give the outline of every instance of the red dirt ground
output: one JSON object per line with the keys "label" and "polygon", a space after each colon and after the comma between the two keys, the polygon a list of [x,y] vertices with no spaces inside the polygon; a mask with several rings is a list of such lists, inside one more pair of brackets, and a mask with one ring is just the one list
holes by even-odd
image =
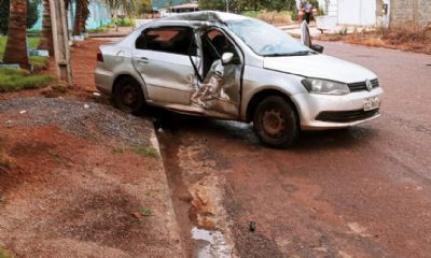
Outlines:
{"label": "red dirt ground", "polygon": [[[93,126],[97,118],[85,115],[83,121],[77,121],[89,130],[89,134],[83,137],[66,131],[59,124],[49,123],[50,115],[40,115],[43,111],[33,112],[29,108],[27,114],[19,114],[21,107],[0,112],[0,245],[18,257],[175,257],[181,253],[180,241],[175,229],[176,225],[170,200],[161,160],[150,153],[134,151],[132,146],[127,146]],[[74,76],[74,87],[68,90],[66,97],[85,99],[95,90],[93,76],[97,47],[102,42],[91,40],[72,49],[72,64]],[[2,100],[36,96],[48,91],[43,89],[0,95],[0,105]],[[144,119],[135,119],[141,126],[136,129],[140,137],[144,137],[149,144],[151,135],[145,131],[153,131],[151,124]],[[43,125],[31,124],[42,119]],[[110,107],[106,106],[107,112],[111,112]]]}

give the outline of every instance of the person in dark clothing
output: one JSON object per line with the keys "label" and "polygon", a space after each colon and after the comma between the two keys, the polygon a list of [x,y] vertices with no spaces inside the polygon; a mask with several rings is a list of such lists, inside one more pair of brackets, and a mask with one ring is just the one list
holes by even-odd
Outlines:
{"label": "person in dark clothing", "polygon": [[304,5],[304,18],[308,25],[310,23],[312,16],[313,9],[313,5],[311,3],[307,2]]}

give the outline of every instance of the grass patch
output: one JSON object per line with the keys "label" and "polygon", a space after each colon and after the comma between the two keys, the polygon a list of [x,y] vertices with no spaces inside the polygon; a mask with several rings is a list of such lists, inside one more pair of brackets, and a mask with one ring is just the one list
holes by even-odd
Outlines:
{"label": "grass patch", "polygon": [[159,154],[157,150],[155,148],[142,145],[136,145],[130,148],[129,148],[125,146],[118,146],[113,148],[112,150],[112,154],[117,155],[125,154],[126,152],[130,151],[140,156],[142,156],[154,158],[159,158]]}
{"label": "grass patch", "polygon": [[4,92],[15,91],[25,89],[41,88],[47,85],[53,81],[53,77],[47,75],[35,74],[31,74],[23,70],[17,69],[12,69],[4,68],[0,70],[0,92]]}
{"label": "grass patch", "polygon": [[153,213],[151,209],[149,208],[144,208],[146,207],[142,208],[141,207],[140,212],[141,214],[146,217],[154,215],[153,214]]}
{"label": "grass patch", "polygon": [[46,57],[36,56],[31,56],[30,58],[29,56],[29,61],[34,70],[38,71],[43,70],[45,70],[48,66],[48,60],[50,60]]}
{"label": "grass patch", "polygon": [[135,25],[136,24],[134,19],[128,18],[117,18],[116,20],[115,18],[113,22],[116,26],[121,27],[134,27]]}
{"label": "grass patch", "polygon": [[0,248],[0,258],[12,258],[13,256],[7,251],[1,247]]}
{"label": "grass patch", "polygon": [[148,157],[157,158],[159,157],[159,153],[158,152],[155,148],[146,146],[138,145],[139,146],[134,146],[132,149],[132,151],[136,154],[141,155],[139,156],[144,156]]}
{"label": "grass patch", "polygon": [[259,19],[271,24],[280,25],[288,25],[293,24],[292,15],[292,13],[288,11],[280,11],[282,12],[270,11],[263,10],[261,11],[249,11],[242,13],[244,15],[253,18]]}

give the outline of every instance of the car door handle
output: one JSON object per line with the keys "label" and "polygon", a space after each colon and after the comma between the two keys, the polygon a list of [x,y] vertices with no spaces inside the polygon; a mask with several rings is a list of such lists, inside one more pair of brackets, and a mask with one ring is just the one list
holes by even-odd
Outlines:
{"label": "car door handle", "polygon": [[138,60],[138,62],[145,63],[145,64],[149,63],[149,59],[145,57],[140,57]]}

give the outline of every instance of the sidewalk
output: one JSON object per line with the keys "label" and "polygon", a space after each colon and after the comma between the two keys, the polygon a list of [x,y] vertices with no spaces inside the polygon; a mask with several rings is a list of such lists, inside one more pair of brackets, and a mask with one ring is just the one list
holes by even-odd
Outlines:
{"label": "sidewalk", "polygon": [[32,98],[17,98],[0,102],[0,246],[17,257],[184,257],[183,249],[169,190],[167,179],[152,123],[146,119],[124,114],[107,105],[71,100],[36,97]]}

